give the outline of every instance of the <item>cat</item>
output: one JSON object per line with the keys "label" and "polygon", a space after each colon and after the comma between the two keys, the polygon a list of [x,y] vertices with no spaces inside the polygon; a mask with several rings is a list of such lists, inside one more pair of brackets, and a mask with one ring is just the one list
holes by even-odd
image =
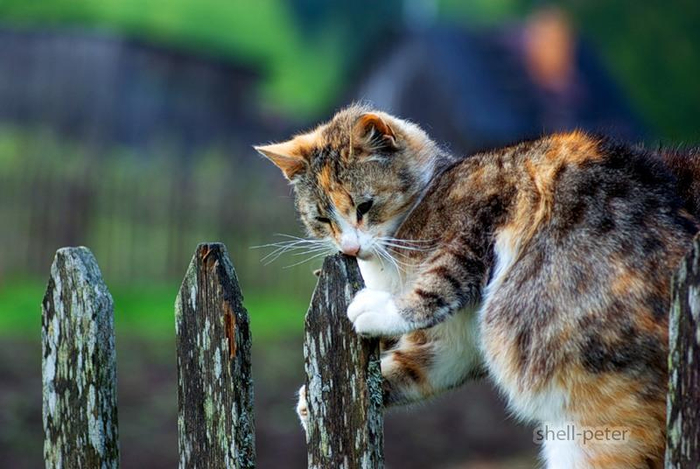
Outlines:
{"label": "cat", "polygon": [[[698,230],[700,165],[696,154],[691,158],[676,152],[652,152],[580,131],[560,133],[459,159],[440,148],[418,125],[364,106],[353,105],[338,112],[330,121],[285,142],[255,148],[279,167],[294,188],[297,211],[312,238],[325,240],[339,251],[356,258],[366,285],[354,298],[346,313],[358,334],[391,339],[381,358],[385,406],[414,403],[487,374],[496,383],[516,418],[537,424],[542,440],[542,457],[548,469],[662,467],[665,439],[668,334],[667,329],[671,276]],[[582,438],[582,432],[619,430],[618,437]],[[303,424],[307,414],[303,386],[297,409]],[[579,433],[569,438],[553,438],[559,430]]]}

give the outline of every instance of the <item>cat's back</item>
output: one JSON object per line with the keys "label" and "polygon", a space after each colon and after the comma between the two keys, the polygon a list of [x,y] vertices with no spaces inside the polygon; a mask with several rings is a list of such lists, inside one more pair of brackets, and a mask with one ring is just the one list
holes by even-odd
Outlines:
{"label": "cat's back", "polygon": [[[697,223],[700,164],[697,157],[652,152],[581,132],[569,132],[477,155],[451,165],[435,182],[425,198],[400,231],[409,239],[440,239],[456,270],[463,264],[471,269],[480,258],[486,271],[480,313],[481,348],[491,376],[507,396],[513,411],[521,418],[558,425],[573,421],[582,426],[606,428],[624,425],[632,434],[636,445],[620,446],[614,457],[621,467],[637,467],[646,461],[660,462],[663,455],[670,285],[671,276],[698,229]],[[589,448],[591,457],[612,458],[603,448],[599,455]]]}
{"label": "cat's back", "polygon": [[[519,186],[507,220],[495,230],[495,270],[499,270],[499,259],[506,256],[512,265],[501,266],[499,283],[510,280],[510,289],[520,288],[519,299],[528,298],[528,288],[543,299],[531,303],[537,309],[527,316],[549,315],[541,309],[559,310],[567,302],[577,303],[573,310],[585,315],[597,301],[598,310],[605,307],[620,308],[622,304],[635,305],[644,297],[647,307],[653,306],[656,321],[665,318],[666,296],[670,276],[699,228],[692,208],[695,195],[690,188],[700,185],[700,181],[687,182],[684,191],[679,187],[679,165],[674,169],[660,154],[580,132],[550,136],[539,141],[520,156],[514,170]],[[683,172],[695,170],[688,163],[697,164],[697,158],[684,160]],[[506,245],[514,252],[505,253]]]}
{"label": "cat's back", "polygon": [[656,152],[656,156],[664,161],[665,164],[676,179],[676,192],[681,198],[685,207],[695,218],[700,220],[700,148],[695,148],[686,150],[676,149],[662,149]]}
{"label": "cat's back", "polygon": [[[667,319],[671,275],[698,228],[677,190],[677,179],[663,159],[640,149],[580,133],[550,136],[520,158],[520,193],[509,220],[495,232],[495,274],[487,291],[483,313],[484,346],[494,376],[510,393],[515,409],[531,419],[555,419],[563,415],[581,414],[591,419],[601,410],[595,400],[595,385],[608,387],[610,393],[624,397],[631,385],[639,389],[647,401],[631,404],[625,411],[634,412],[637,405],[663,406],[666,377]],[[555,381],[562,387],[558,394],[522,391],[544,389]],[[570,400],[572,391],[579,397],[578,403]]]}

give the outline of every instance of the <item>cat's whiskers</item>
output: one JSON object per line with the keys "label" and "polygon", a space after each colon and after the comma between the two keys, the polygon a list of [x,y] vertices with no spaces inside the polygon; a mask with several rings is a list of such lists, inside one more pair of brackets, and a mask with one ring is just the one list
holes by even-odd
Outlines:
{"label": "cat's whiskers", "polygon": [[400,277],[406,273],[404,267],[409,267],[409,265],[397,259],[393,256],[389,252],[381,243],[376,243],[373,250],[378,255],[380,259],[385,259],[393,265]]}
{"label": "cat's whiskers", "polygon": [[377,246],[373,251],[377,256],[383,268],[384,266],[384,261],[387,261],[392,269],[395,269],[397,273],[401,276],[401,271],[399,267],[393,260],[381,247],[382,246]]}
{"label": "cat's whiskers", "polygon": [[376,239],[392,241],[409,244],[435,244],[436,240],[408,239],[399,238],[387,236],[380,236]]}
{"label": "cat's whiskers", "polygon": [[307,239],[294,236],[283,234],[276,234],[276,236],[282,236],[290,239],[283,241],[256,246],[251,247],[251,249],[266,248],[276,248],[265,256],[260,260],[266,265],[268,265],[276,260],[285,253],[291,252],[295,255],[302,255],[320,252],[324,253],[330,250],[327,240]]}
{"label": "cat's whiskers", "polygon": [[378,237],[378,239],[383,245],[398,249],[402,249],[414,251],[428,251],[435,248],[436,242],[432,240],[406,240],[390,237]]}
{"label": "cat's whiskers", "polygon": [[272,262],[273,262],[277,259],[282,255],[286,253],[291,251],[304,250],[308,249],[308,245],[297,246],[289,245],[285,245],[287,246],[282,246],[276,249],[272,252],[262,258],[260,262],[265,262],[265,265],[267,265]]}
{"label": "cat's whiskers", "polygon": [[330,248],[329,246],[316,246],[318,247],[313,247],[301,252],[295,252],[290,255],[294,256],[302,256],[308,254],[320,252],[328,252]]}
{"label": "cat's whiskers", "polygon": [[433,248],[424,248],[408,246],[401,245],[389,242],[383,242],[384,245],[390,247],[397,249],[400,249],[410,251],[414,251],[423,252],[431,250]]}
{"label": "cat's whiskers", "polygon": [[377,245],[381,247],[382,251],[387,255],[393,260],[399,264],[405,267],[413,267],[414,263],[410,261],[413,260],[408,253],[401,252],[397,249],[401,249],[395,246],[391,243],[384,241],[378,241]]}
{"label": "cat's whiskers", "polygon": [[329,247],[330,248],[326,249],[319,253],[313,255],[308,258],[305,259],[290,265],[284,267],[282,268],[286,269],[300,265],[320,257],[329,255],[334,253],[334,250]]}

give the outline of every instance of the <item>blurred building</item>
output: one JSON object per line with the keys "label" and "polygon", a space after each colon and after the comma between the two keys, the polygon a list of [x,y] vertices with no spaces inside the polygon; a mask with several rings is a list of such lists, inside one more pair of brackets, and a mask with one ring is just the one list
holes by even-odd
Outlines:
{"label": "blurred building", "polygon": [[163,143],[184,150],[216,144],[230,145],[248,145],[252,136],[262,136],[267,125],[262,125],[255,90],[262,72],[250,65],[200,53],[191,53],[120,36],[77,30],[9,30],[0,31],[0,122],[26,126],[47,126],[65,137],[97,145],[102,148],[118,145],[142,150],[155,143]]}
{"label": "blurred building", "polygon": [[361,77],[352,93],[355,99],[368,100],[378,107],[412,120],[424,126],[432,136],[459,154],[502,145],[552,132],[576,127],[628,139],[639,139],[643,132],[619,88],[603,67],[592,49],[577,35],[565,16],[557,9],[546,9],[536,13],[522,24],[508,24],[490,29],[475,30],[438,27],[414,28],[376,54],[374,63]]}

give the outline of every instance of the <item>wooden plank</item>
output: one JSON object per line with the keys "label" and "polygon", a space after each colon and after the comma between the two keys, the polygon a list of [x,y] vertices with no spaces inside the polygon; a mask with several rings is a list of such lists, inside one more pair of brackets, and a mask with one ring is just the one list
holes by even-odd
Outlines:
{"label": "wooden plank", "polygon": [[44,456],[46,468],[117,468],[119,464],[116,376],[116,358],[113,319],[113,302],[93,255],[86,247],[58,249],[52,265],[48,286],[43,302],[42,337],[43,424],[45,434]]}
{"label": "wooden plank", "polygon": [[235,272],[224,245],[216,242],[198,246],[187,271],[175,304],[176,328],[177,336],[179,463],[179,468],[251,468],[255,466],[253,391],[251,371],[251,340],[248,315],[242,304],[243,299]]}
{"label": "wooden plank", "polygon": [[682,262],[673,280],[672,304],[669,322],[669,380],[667,418],[667,434],[666,469],[695,469],[700,467],[700,286],[700,238],[696,238],[692,249]]}
{"label": "wooden plank", "polygon": [[304,353],[307,378],[306,389],[309,415],[307,437],[309,468],[383,468],[383,435],[382,390],[378,340],[362,339],[355,334],[346,315],[347,307],[355,294],[364,285],[355,259],[339,254],[326,259],[306,317]]}

